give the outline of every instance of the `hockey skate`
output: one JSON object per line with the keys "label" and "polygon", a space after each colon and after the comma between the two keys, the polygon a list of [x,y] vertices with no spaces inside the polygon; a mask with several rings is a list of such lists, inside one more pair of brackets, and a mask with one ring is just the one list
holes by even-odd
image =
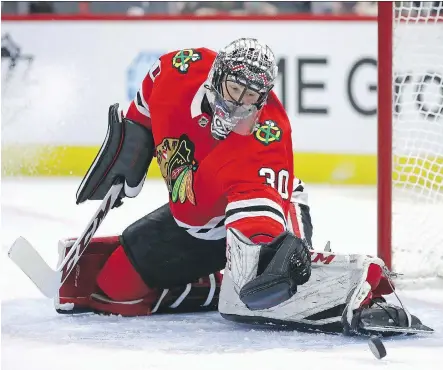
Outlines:
{"label": "hockey skate", "polygon": [[[360,309],[354,312],[350,324],[345,318],[343,321],[344,333],[348,335],[356,334],[389,336],[403,334],[431,333],[434,330],[427,326],[422,324],[420,320],[414,315],[409,314],[409,312],[403,308],[384,302],[374,302],[373,307]],[[342,317],[346,318],[346,311]]]}
{"label": "hockey skate", "polygon": [[396,298],[400,306],[388,302],[381,295],[374,298],[369,297],[364,301],[358,309],[351,310],[353,293],[351,299],[343,313],[342,319],[343,327],[343,334],[348,335],[360,334],[367,335],[373,335],[390,336],[404,334],[433,333],[433,329],[423,324],[419,318],[414,315],[410,314],[403,304],[395,291],[390,276],[391,274],[385,266],[383,269],[384,281],[389,283]]}

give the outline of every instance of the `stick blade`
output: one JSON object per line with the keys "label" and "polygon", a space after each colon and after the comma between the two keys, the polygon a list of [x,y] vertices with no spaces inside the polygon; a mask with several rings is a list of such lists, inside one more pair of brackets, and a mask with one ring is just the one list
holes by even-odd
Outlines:
{"label": "stick blade", "polygon": [[61,273],[50,268],[33,246],[23,237],[18,237],[8,251],[8,256],[31,280],[39,289],[43,294],[49,298],[53,298],[58,292],[58,287],[61,277]]}

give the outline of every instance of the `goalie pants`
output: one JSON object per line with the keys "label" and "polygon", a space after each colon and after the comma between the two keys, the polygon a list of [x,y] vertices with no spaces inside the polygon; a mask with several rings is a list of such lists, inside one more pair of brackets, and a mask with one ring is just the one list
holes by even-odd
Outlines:
{"label": "goalie pants", "polygon": [[214,240],[204,240],[193,237],[184,229],[177,225],[169,208],[169,203],[161,207],[132,224],[124,230],[120,238],[122,247],[117,248],[108,259],[97,277],[97,282],[100,288],[111,298],[117,300],[137,299],[147,291],[147,286],[151,288],[172,288],[194,282],[200,278],[224,269],[226,262],[226,239]]}

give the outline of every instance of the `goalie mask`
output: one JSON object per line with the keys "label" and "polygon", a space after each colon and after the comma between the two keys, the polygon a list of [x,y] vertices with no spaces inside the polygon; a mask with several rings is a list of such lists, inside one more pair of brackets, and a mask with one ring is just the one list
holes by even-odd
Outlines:
{"label": "goalie mask", "polygon": [[242,38],[233,42],[219,52],[213,64],[208,77],[207,94],[209,102],[213,111],[213,117],[211,125],[211,133],[216,140],[224,140],[231,131],[245,135],[252,133],[261,110],[266,102],[269,93],[273,87],[277,74],[277,68],[274,54],[268,46],[253,38]]}

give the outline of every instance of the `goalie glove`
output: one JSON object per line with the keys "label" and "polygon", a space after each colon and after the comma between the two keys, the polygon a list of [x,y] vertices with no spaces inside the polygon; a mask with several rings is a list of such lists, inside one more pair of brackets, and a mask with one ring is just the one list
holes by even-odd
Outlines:
{"label": "goalie glove", "polygon": [[259,310],[273,307],[291,298],[297,291],[297,286],[302,285],[309,280],[311,272],[311,260],[308,246],[300,239],[290,232],[283,232],[269,244],[261,245],[256,245],[237,230],[230,228],[228,232],[228,262],[227,269],[237,288],[240,300],[251,310]]}

